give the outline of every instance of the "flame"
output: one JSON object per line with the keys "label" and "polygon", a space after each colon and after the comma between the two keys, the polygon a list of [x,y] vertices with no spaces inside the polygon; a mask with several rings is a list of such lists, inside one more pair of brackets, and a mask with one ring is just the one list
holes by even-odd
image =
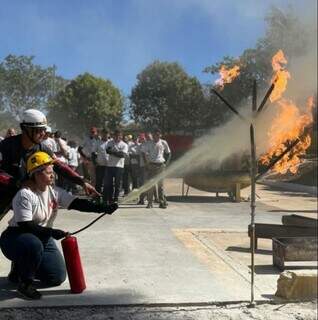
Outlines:
{"label": "flame", "polygon": [[287,83],[289,78],[291,78],[290,73],[286,70],[284,69],[284,65],[286,65],[287,61],[282,50],[280,50],[273,56],[272,61],[272,66],[273,70],[275,73],[272,79],[272,83],[276,84],[275,85],[274,89],[271,94],[270,97],[270,102],[274,102],[281,98],[287,87]]}
{"label": "flame", "polygon": [[240,73],[240,67],[236,65],[233,67],[229,69],[227,69],[223,64],[219,70],[220,78],[215,81],[215,84],[219,86],[223,89],[224,85],[232,82]]}
{"label": "flame", "polygon": [[307,100],[307,106],[303,112],[293,101],[282,97],[287,87],[287,83],[291,76],[289,72],[285,68],[287,61],[282,50],[280,50],[272,57],[272,65],[274,73],[272,81],[275,85],[270,97],[271,102],[276,102],[278,109],[277,115],[271,124],[268,134],[269,147],[266,153],[260,157],[260,162],[265,165],[269,165],[273,159],[281,155],[294,140],[299,139],[299,143],[279,161],[274,165],[273,170],[282,174],[287,172],[296,173],[299,165],[302,161],[302,159],[311,143],[310,135],[305,133],[305,128],[309,126],[313,121],[312,111],[314,106],[314,98],[310,96]]}
{"label": "flame", "polygon": [[277,116],[272,123],[268,134],[270,147],[266,154],[260,157],[260,161],[262,164],[269,165],[272,158],[278,157],[281,154],[288,148],[288,145],[297,139],[301,139],[299,143],[279,161],[274,165],[273,170],[282,174],[287,172],[296,173],[299,165],[302,161],[302,159],[311,143],[311,139],[309,134],[304,134],[305,128],[313,122],[312,110],[314,105],[314,101],[313,97],[308,97],[306,110],[302,113],[298,107],[290,100],[282,99],[277,102],[279,109]]}

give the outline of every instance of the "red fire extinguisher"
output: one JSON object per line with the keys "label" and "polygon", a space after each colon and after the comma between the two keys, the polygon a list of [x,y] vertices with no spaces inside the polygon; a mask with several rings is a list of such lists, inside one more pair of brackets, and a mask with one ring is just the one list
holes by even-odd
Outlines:
{"label": "red fire extinguisher", "polygon": [[100,219],[107,214],[111,214],[112,213],[105,212],[86,226],[72,233],[61,241],[65,261],[72,294],[73,293],[80,293],[84,291],[86,287],[85,279],[80,257],[79,250],[77,242],[77,238],[73,236],[73,235],[81,232],[88,228],[95,223]]}
{"label": "red fire extinguisher", "polygon": [[78,246],[77,242],[77,238],[73,236],[68,236],[61,241],[67,271],[71,289],[71,293],[81,293],[86,287],[85,279],[83,270]]}

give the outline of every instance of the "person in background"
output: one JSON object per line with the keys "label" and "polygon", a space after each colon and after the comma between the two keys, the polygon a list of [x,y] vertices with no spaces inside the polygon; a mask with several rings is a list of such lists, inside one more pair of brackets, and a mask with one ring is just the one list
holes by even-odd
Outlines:
{"label": "person in background", "polygon": [[[153,140],[149,142],[143,150],[146,162],[148,179],[150,179],[160,174],[164,171],[166,166],[170,161],[171,157],[171,153],[170,149],[166,140],[161,139],[161,133],[160,129],[155,129],[153,133]],[[157,183],[158,189],[159,207],[164,209],[167,207],[167,203],[164,191],[163,179]],[[152,208],[153,206],[154,187],[149,189],[147,196],[148,203],[147,208]]]}
{"label": "person in background", "polygon": [[97,128],[93,126],[93,127],[90,128],[89,136],[84,138],[83,145],[78,148],[78,150],[80,154],[83,158],[84,159],[83,164],[89,176],[91,184],[95,186],[96,184],[96,170],[95,166],[96,154],[96,146],[98,142],[100,139],[99,137]]}
{"label": "person in background", "polygon": [[[57,149],[57,150],[55,154],[58,160],[63,163],[68,164],[70,148],[67,143],[66,139],[61,137],[63,136],[62,135],[60,131],[56,131],[55,135],[54,133]],[[66,188],[67,186],[67,182],[65,182],[64,176],[58,175],[56,184],[60,187],[62,188]]]}
{"label": "person in background", "polygon": [[132,181],[132,189],[134,189],[139,188],[139,184],[140,164],[140,154],[139,150],[140,144],[138,141],[138,137],[134,135],[132,141],[128,147],[128,149],[130,160],[130,169]]}
{"label": "person in background", "polygon": [[[145,164],[145,153],[144,151],[147,145],[152,139],[151,133],[147,132],[145,133],[140,133],[138,138],[139,144],[138,148],[139,158],[139,165],[140,169],[139,174],[139,187],[143,186],[146,183],[147,179],[147,174]],[[147,192],[143,192],[140,196],[137,204],[140,205],[144,205],[144,200],[147,196]]]}
{"label": "person in background", "polygon": [[104,180],[105,174],[107,168],[107,164],[109,156],[106,152],[106,145],[110,138],[109,135],[108,130],[104,129],[103,129],[101,133],[101,139],[99,143],[98,144],[96,151],[97,155],[96,160],[96,189],[98,192],[102,192],[104,184]]}
{"label": "person in background", "polygon": [[[77,145],[75,141],[72,140],[68,142],[69,151],[69,155],[68,164],[71,169],[75,172],[76,172],[79,164],[79,154],[77,150]],[[75,184],[66,180],[65,181],[65,188],[67,191],[71,191],[74,195],[77,191],[77,188]]]}
{"label": "person in background", "polygon": [[17,134],[15,129],[11,127],[11,128],[8,129],[6,133],[5,138],[12,137],[10,136],[15,136]]}
{"label": "person in background", "polygon": [[[125,197],[130,191],[131,170],[131,161],[129,151],[125,156],[124,170],[123,171],[122,185],[124,192]],[[132,141],[132,135],[128,134],[130,135],[125,135],[123,141],[127,144],[128,148],[128,152],[129,150],[129,148],[133,142]]]}
{"label": "person in background", "polygon": [[46,126],[46,128],[45,135],[43,139],[42,144],[48,147],[52,152],[56,153],[57,151],[58,150],[56,141],[52,138],[53,132],[52,134],[52,130],[50,126]]}
{"label": "person in background", "polygon": [[114,203],[118,203],[118,199],[120,190],[120,184],[122,179],[125,157],[128,153],[128,145],[122,141],[122,132],[119,130],[115,130],[113,139],[109,140],[106,145],[106,152],[109,156],[107,163],[107,167],[104,180],[104,189],[103,193],[104,201],[109,204]]}
{"label": "person in background", "polygon": [[34,279],[38,279],[46,286],[57,286],[66,280],[66,272],[64,260],[54,240],[59,240],[67,236],[69,233],[62,230],[53,228],[53,223],[57,216],[59,207],[71,210],[76,210],[86,212],[106,213],[111,214],[117,209],[118,205],[107,206],[100,204],[98,205],[86,199],[80,199],[53,185],[54,181],[53,160],[47,153],[40,151],[31,155],[27,161],[27,172],[28,176],[27,185],[18,191],[13,200],[13,216],[9,222],[8,228],[1,234],[0,241],[0,246],[3,253],[13,264],[16,270],[18,286],[17,290],[24,297],[28,299],[41,299],[41,294],[34,286]]}

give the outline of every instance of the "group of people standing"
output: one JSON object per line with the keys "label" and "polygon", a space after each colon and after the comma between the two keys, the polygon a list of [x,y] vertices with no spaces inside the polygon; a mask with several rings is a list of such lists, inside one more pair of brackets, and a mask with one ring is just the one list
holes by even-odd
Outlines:
{"label": "group of people standing", "polygon": [[[111,136],[105,129],[99,137],[97,129],[93,127],[88,138],[84,142],[82,146],[77,147],[75,142],[64,140],[59,132],[52,133],[43,113],[34,109],[29,109],[23,113],[20,125],[21,134],[16,134],[12,129],[5,138],[0,140],[0,220],[12,208],[14,213],[0,237],[0,247],[4,255],[12,262],[8,280],[18,284],[17,291],[27,299],[41,299],[41,294],[34,285],[34,280],[38,280],[46,286],[55,286],[60,284],[66,279],[66,271],[64,261],[54,241],[69,236],[69,231],[54,228],[53,224],[59,207],[80,211],[112,214],[118,207],[119,190],[122,183],[126,194],[129,194],[129,176],[132,182],[132,188],[138,188],[149,179],[162,172],[172,156],[167,142],[161,138],[161,131],[156,129],[151,133],[142,133],[135,137],[129,136],[123,137],[121,130],[115,130]],[[88,196],[98,197],[102,195],[104,201],[92,201],[78,197],[67,190],[67,186],[80,185]],[[154,187],[147,192],[141,195],[138,203],[143,205],[146,195],[148,202],[147,208],[152,208]],[[167,208],[162,180],[158,184],[159,208]],[[81,160],[90,178],[90,183],[78,171]],[[57,175],[59,186],[53,184]]]}
{"label": "group of people standing", "polygon": [[9,210],[13,208],[13,216],[9,219],[8,226],[2,233],[0,237],[0,248],[5,257],[11,261],[11,270],[8,276],[9,281],[17,284],[17,291],[24,297],[28,299],[41,299],[41,294],[34,285],[34,281],[39,280],[44,286],[56,286],[62,283],[66,277],[66,270],[64,260],[54,240],[58,240],[68,236],[70,232],[54,228],[53,224],[59,207],[80,211],[112,214],[118,208],[116,204],[108,205],[91,201],[87,199],[78,198],[65,190],[54,185],[55,174],[63,177],[72,183],[82,186],[87,195],[98,196],[99,194],[92,185],[87,182],[75,171],[66,164],[59,160],[52,150],[43,143],[47,128],[46,116],[40,111],[33,109],[28,109],[23,113],[20,125],[21,134],[8,136],[0,141],[1,164],[0,169],[0,221]]}
{"label": "group of people standing", "polygon": [[[97,128],[92,126],[89,137],[84,140],[83,145],[78,148],[79,152],[84,160],[83,164],[90,178],[92,184],[95,185],[97,191],[102,193],[104,201],[109,204],[118,202],[119,195],[122,188],[124,195],[126,195],[133,189],[139,188],[150,178],[162,172],[171,158],[171,152],[167,142],[161,138],[161,133],[159,129],[152,130],[154,132],[141,133],[135,136],[131,135],[123,135],[122,131],[116,129],[111,135],[107,130],[102,130],[99,136]],[[146,197],[148,201],[148,208],[153,207],[153,198],[156,191],[156,185],[147,192],[141,195],[138,204],[143,204]],[[164,193],[163,182],[162,180],[157,184],[158,192],[158,200],[160,208],[167,208],[167,203]]]}

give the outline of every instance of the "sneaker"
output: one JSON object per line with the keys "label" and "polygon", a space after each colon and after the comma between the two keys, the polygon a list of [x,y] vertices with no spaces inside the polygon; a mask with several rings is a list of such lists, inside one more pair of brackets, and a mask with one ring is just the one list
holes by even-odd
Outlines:
{"label": "sneaker", "polygon": [[144,205],[145,204],[143,200],[139,200],[137,203],[137,205]]}
{"label": "sneaker", "polygon": [[17,290],[22,296],[28,299],[35,300],[41,299],[42,295],[39,291],[37,291],[33,285],[22,282],[20,282],[20,283]]}
{"label": "sneaker", "polygon": [[19,276],[17,271],[15,267],[13,261],[11,264],[11,269],[9,273],[7,278],[9,282],[17,284],[18,282],[19,284]]}
{"label": "sneaker", "polygon": [[146,208],[153,208],[153,205],[152,204],[148,204]]}

